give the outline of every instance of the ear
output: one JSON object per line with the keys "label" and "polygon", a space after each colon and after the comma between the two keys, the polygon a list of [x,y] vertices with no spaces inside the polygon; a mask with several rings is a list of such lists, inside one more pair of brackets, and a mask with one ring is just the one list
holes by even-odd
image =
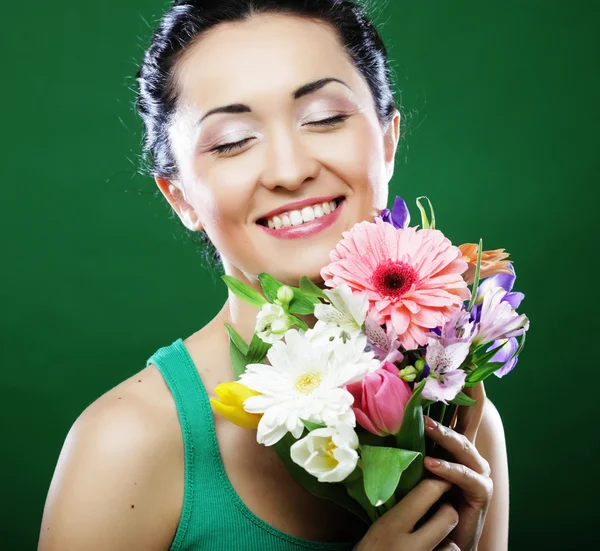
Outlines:
{"label": "ear", "polygon": [[165,179],[155,176],[155,180],[159,188],[163,195],[177,214],[185,226],[192,231],[198,231],[204,229],[193,206],[186,200],[185,195],[182,190],[182,185],[178,182]]}
{"label": "ear", "polygon": [[400,126],[401,114],[396,108],[392,119],[389,123],[384,136],[384,146],[386,169],[387,178],[389,183],[393,175],[395,163],[395,156],[400,135]]}

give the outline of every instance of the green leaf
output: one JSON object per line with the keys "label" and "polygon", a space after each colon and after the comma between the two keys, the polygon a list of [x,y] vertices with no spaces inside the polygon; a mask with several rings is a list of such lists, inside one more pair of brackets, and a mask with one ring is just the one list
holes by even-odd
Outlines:
{"label": "green leaf", "polygon": [[524,332],[521,337],[520,341],[519,346],[515,352],[511,357],[510,359],[514,358],[516,356],[520,355],[522,351],[524,348],[526,337],[527,332]]}
{"label": "green leaf", "polygon": [[396,448],[362,445],[360,446],[365,492],[372,506],[378,507],[387,502],[396,490],[402,474],[420,453],[413,451]]}
{"label": "green leaf", "polygon": [[304,425],[308,431],[312,431],[317,429],[320,428],[324,428],[327,426],[322,424],[312,422],[302,419],[302,421]]}
{"label": "green leaf", "polygon": [[[289,312],[299,314],[314,314],[314,305],[320,303],[319,299],[305,293],[296,287],[291,286],[294,296],[289,305]],[[283,284],[267,273],[262,273],[257,276],[264,292],[268,299],[273,303],[277,298],[277,291]]]}
{"label": "green leaf", "polygon": [[247,355],[249,347],[239,334],[235,330],[235,329],[226,322],[224,322],[230,338],[233,343],[244,356]]}
{"label": "green leaf", "polygon": [[360,504],[367,515],[371,523],[375,522],[380,515],[378,511],[370,502],[365,491],[363,475],[354,478],[351,474],[343,483],[346,488],[347,492],[354,500]]}
{"label": "green leaf", "polygon": [[[421,214],[422,221],[422,225],[423,229],[435,229],[435,216],[433,207],[429,198],[425,196],[420,196],[422,197],[417,198],[416,202]],[[426,199],[428,203],[431,214],[431,224],[429,221],[424,208],[419,201],[422,199]]]}
{"label": "green leaf", "polygon": [[468,376],[465,385],[466,388],[471,388],[488,377],[503,366],[506,362],[489,362],[480,366],[473,372]]}
{"label": "green leaf", "polygon": [[268,351],[272,345],[263,341],[259,336],[255,333],[252,338],[246,358],[247,364],[251,364],[262,363]]}
{"label": "green leaf", "polygon": [[318,298],[322,298],[328,301],[329,300],[321,288],[320,288],[311,280],[306,276],[302,276],[299,283],[299,287],[301,291],[307,295],[313,296]]}
{"label": "green leaf", "polygon": [[489,360],[505,346],[508,342],[508,340],[500,346],[492,350],[489,350],[482,354],[474,358],[475,363],[479,366],[483,365],[489,362]]}
{"label": "green leaf", "polygon": [[468,308],[469,313],[472,310],[477,294],[479,284],[481,264],[482,255],[483,247],[482,243],[482,239],[480,237],[478,252],[475,274],[471,298]]}
{"label": "green leaf", "polygon": [[463,392],[459,392],[459,393],[454,399],[450,401],[451,404],[463,406],[469,406],[474,405],[478,401],[471,398],[466,394]]}
{"label": "green leaf", "polygon": [[342,483],[325,483],[319,482],[317,478],[308,473],[304,468],[298,465],[291,459],[290,452],[290,448],[297,440],[288,432],[283,438],[273,445],[273,447],[294,479],[315,496],[327,499],[336,503],[351,512],[368,525],[371,524],[369,516],[360,504],[351,497],[345,487]]}
{"label": "green leaf", "polygon": [[309,326],[302,320],[295,316],[291,315],[289,316],[292,321],[294,325],[300,329],[305,330],[305,331],[309,329]]}
{"label": "green leaf", "polygon": [[400,430],[396,435],[397,448],[417,452],[421,455],[414,461],[410,465],[402,475],[401,477],[397,495],[400,498],[405,495],[423,478],[424,472],[423,462],[426,451],[422,401],[421,393],[426,383],[426,379],[423,379],[413,390],[413,394],[406,405],[402,423]]}
{"label": "green leaf", "polygon": [[277,291],[283,284],[267,273],[264,272],[258,275],[258,279],[262,287],[264,293],[270,302],[274,302],[277,298]]}
{"label": "green leaf", "polygon": [[[489,362],[487,361],[481,365],[468,376],[464,387],[471,388],[479,382],[483,381],[492,374],[521,353],[524,347],[526,338],[526,331],[521,337],[518,348],[510,357],[506,362]],[[509,342],[507,340],[503,345],[491,351],[487,352],[478,358],[489,360],[504,346]]]}
{"label": "green leaf", "polygon": [[[246,356],[248,350],[248,346],[235,330],[227,323],[225,321],[225,325],[229,335],[230,345],[230,357],[232,365],[232,368],[237,379],[245,372],[247,363]],[[243,352],[243,350],[247,351]]]}
{"label": "green leaf", "polygon": [[289,308],[289,312],[297,314],[313,314],[315,304],[320,304],[320,301],[316,298],[306,295],[296,288],[292,288],[294,293],[294,297],[290,303]]}
{"label": "green leaf", "polygon": [[249,304],[259,307],[267,303],[267,300],[259,293],[250,287],[233,277],[225,274],[221,276],[229,289],[237,296]]}

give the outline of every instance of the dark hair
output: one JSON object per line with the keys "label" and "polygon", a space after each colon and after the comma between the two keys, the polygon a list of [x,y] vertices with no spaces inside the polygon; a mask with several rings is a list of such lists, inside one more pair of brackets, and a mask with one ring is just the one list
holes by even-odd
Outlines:
{"label": "dark hair", "polygon": [[[354,65],[362,74],[370,88],[378,117],[382,126],[387,127],[393,116],[396,106],[391,87],[392,74],[388,64],[386,48],[378,32],[371,22],[363,5],[347,0],[176,0],[162,18],[147,50],[136,76],[138,85],[137,96],[137,108],[145,126],[143,149],[144,156],[150,156],[150,173],[166,179],[175,177],[178,171],[168,135],[168,126],[177,106],[177,95],[174,78],[174,67],[188,46],[200,35],[220,23],[244,20],[256,14],[269,13],[290,14],[317,20],[330,24],[336,31],[347,54]],[[202,243],[209,246],[208,256],[215,261],[220,260],[218,252],[202,230],[199,236]]]}

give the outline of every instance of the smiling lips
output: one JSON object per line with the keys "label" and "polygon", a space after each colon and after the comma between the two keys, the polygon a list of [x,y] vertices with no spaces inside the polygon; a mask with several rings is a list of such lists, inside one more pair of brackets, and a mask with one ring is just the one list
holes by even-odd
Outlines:
{"label": "smiling lips", "polygon": [[336,201],[334,200],[304,207],[302,210],[293,210],[273,216],[267,219],[267,227],[274,229],[279,229],[283,227],[298,226],[304,223],[310,222],[316,219],[329,214],[334,211],[337,207]]}
{"label": "smiling lips", "polygon": [[277,214],[261,220],[267,224],[258,224],[266,232],[275,237],[286,239],[304,237],[321,231],[335,222],[339,216],[339,212],[343,204],[343,198],[338,199],[315,204],[311,206],[306,206],[300,210],[292,210]]}

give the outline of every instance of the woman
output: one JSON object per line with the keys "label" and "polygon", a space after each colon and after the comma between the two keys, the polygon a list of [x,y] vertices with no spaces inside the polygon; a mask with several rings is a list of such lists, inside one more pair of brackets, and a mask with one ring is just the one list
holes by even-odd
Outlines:
{"label": "woman", "polygon": [[[188,230],[203,233],[218,253],[225,272],[260,290],[255,276],[263,271],[294,285],[303,274],[322,284],[319,274],[341,234],[359,221],[372,219],[386,206],[401,118],[390,91],[390,73],[382,40],[360,9],[351,2],[339,0],[193,0],[175,3],[164,17],[139,70],[138,106],[146,128],[145,149],[151,154],[153,175],[161,191]],[[508,534],[508,476],[502,422],[480,385],[476,390],[479,405],[468,408],[455,430],[435,427],[429,432],[454,458],[437,466],[425,461],[432,475],[369,529],[335,504],[315,497],[293,481],[272,448],[257,445],[255,434],[212,414],[207,397],[219,383],[233,379],[225,321],[249,341],[254,329],[256,310],[231,294],[214,320],[190,336],[159,349],[148,361],[146,368],[97,399],[77,418],[66,439],[50,488],[41,529],[39,550],[250,550],[355,549],[359,550],[506,549]],[[453,485],[460,498],[451,506],[443,496]]]}

